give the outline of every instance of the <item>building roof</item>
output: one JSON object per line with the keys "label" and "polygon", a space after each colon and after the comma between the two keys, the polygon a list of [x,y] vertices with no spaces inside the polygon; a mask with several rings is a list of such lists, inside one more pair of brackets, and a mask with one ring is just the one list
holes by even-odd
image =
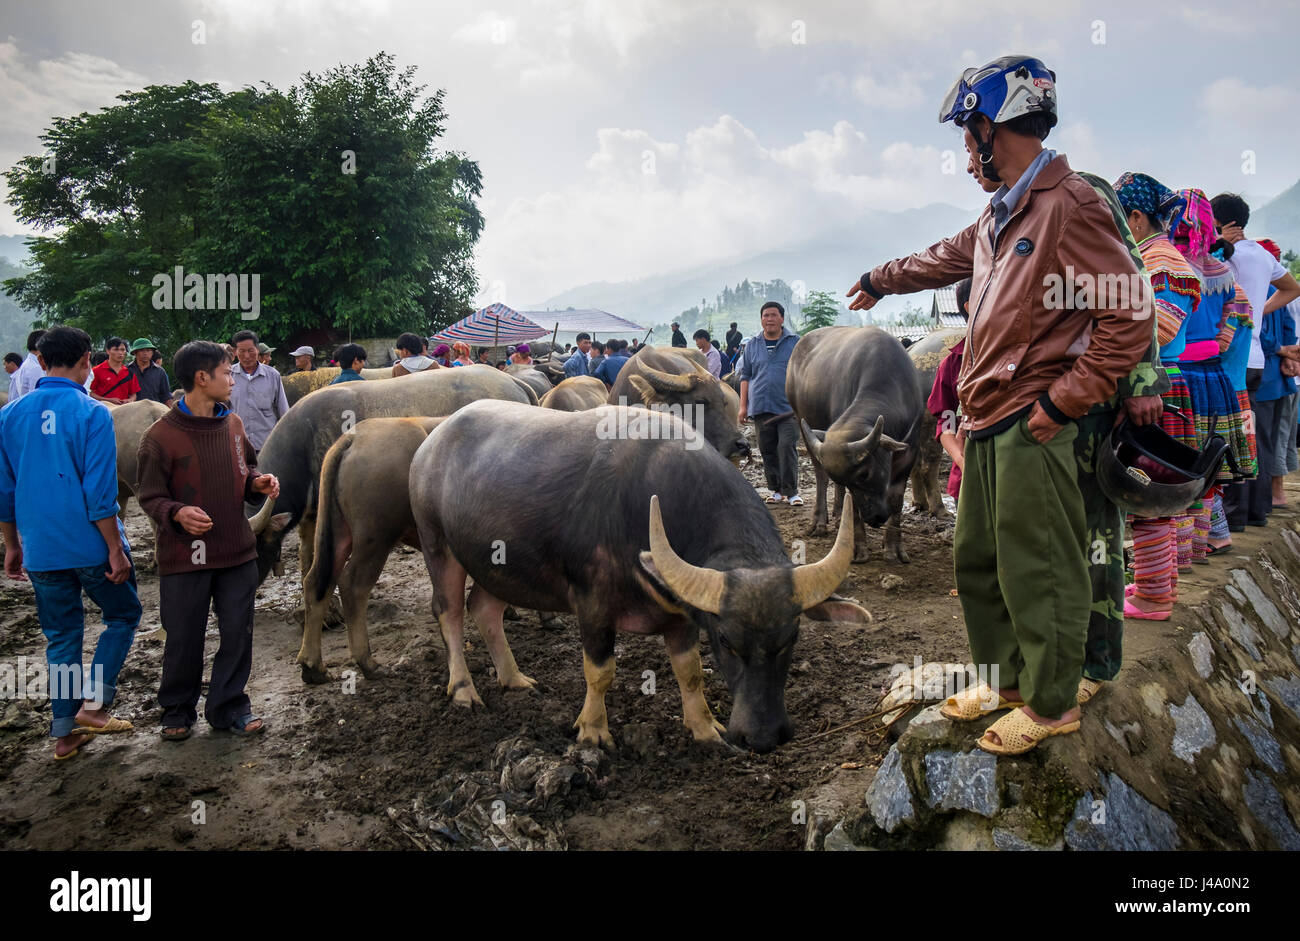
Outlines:
{"label": "building roof", "polygon": [[955,285],[938,289],[933,292],[932,309],[932,315],[937,319],[946,314],[959,314],[957,303]]}
{"label": "building roof", "polygon": [[929,324],[920,326],[889,323],[877,324],[882,329],[899,339],[909,338],[913,340],[918,340],[924,338],[935,328]]}

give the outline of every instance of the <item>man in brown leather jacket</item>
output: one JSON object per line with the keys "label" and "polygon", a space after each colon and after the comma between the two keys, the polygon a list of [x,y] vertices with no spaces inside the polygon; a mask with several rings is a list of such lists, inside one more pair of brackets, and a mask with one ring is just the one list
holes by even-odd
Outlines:
{"label": "man in brown leather jacket", "polygon": [[940,115],[964,128],[966,145],[985,177],[1003,184],[974,225],[920,253],[876,267],[850,289],[851,309],[869,309],[881,295],[937,288],[972,275],[971,315],[957,390],[967,435],[963,489],[954,544],[957,581],[974,662],[997,674],[991,685],[949,699],[942,710],[953,719],[973,719],[1004,708],[1020,706],[989,729],[979,746],[999,754],[1023,753],[1046,737],[1078,729],[1077,696],[1092,601],[1088,573],[1089,541],[1073,446],[1081,419],[1095,405],[1110,399],[1151,345],[1151,302],[1133,258],[1098,193],[1042,142],[1055,122],[1055,76],[1035,58],[1007,57],[968,71],[956,82]]}

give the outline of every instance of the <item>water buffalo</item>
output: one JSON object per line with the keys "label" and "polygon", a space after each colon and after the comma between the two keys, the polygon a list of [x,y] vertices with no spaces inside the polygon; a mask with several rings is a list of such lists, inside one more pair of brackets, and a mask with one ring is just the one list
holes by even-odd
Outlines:
{"label": "water buffalo", "polygon": [[944,452],[936,437],[936,420],[924,405],[930,394],[938,367],[951,348],[964,334],[964,330],[953,328],[934,331],[908,348],[907,352],[915,367],[918,379],[918,388],[923,404],[919,429],[919,453],[911,474],[912,501],[917,508],[934,516],[944,516],[947,512],[942,500],[943,494],[938,478]]}
{"label": "water buffalo", "polygon": [[640,351],[623,366],[606,400],[611,405],[643,405],[668,409],[694,423],[697,415],[702,415],[704,439],[724,457],[738,463],[750,450],[739,423],[739,397],[734,391],[714,377],[695,358],[681,356],[682,350],[647,348]]}
{"label": "water buffalo", "polygon": [[564,380],[543,396],[539,403],[544,408],[566,411],[581,411],[605,404],[607,391],[602,381],[591,376],[576,376]]}
{"label": "water buffalo", "polygon": [[554,387],[547,375],[532,365],[520,364],[513,364],[506,367],[506,373],[520,383],[532,389],[538,401]]}
{"label": "water buffalo", "polygon": [[[288,403],[291,406],[312,392],[325,387],[342,372],[341,367],[320,367],[314,370],[291,373],[282,379]],[[392,378],[391,367],[364,368],[360,373],[366,381],[388,379]]]}
{"label": "water buffalo", "polygon": [[142,400],[117,406],[111,409],[117,452],[117,472],[119,517],[125,519],[128,500],[135,494],[138,484],[138,452],[140,444],[149,428],[169,410],[167,406],[152,400]]}
{"label": "water buffalo", "polygon": [[[575,725],[580,743],[613,745],[603,698],[613,679],[615,631],[663,635],[683,699],[683,721],[698,741],[719,743],[721,731],[706,702],[698,642],[700,629],[708,635],[717,664],[734,697],[728,740],[761,752],[771,750],[793,734],[783,695],[802,612],[816,619],[845,618],[867,623],[871,615],[853,603],[831,597],[849,569],[853,527],[844,523],[827,558],[813,564],[793,565],[772,516],[751,485],[677,416],[618,405],[571,413],[479,401],[465,407],[435,429],[417,451],[410,470],[411,504],[433,588],[433,608],[449,655],[449,695],[461,706],[480,702],[463,656],[464,589],[467,573],[475,582],[467,604],[492,656],[500,684],[511,689],[533,684],[519,671],[504,635],[501,613],[507,604],[574,612],[581,632],[588,695]],[[599,520],[578,525],[548,509],[557,501],[605,508]],[[721,512],[728,526],[701,525]]]}
{"label": "water buffalo", "polygon": [[305,613],[303,637],[298,659],[305,682],[327,682],[321,651],[321,631],[335,586],[339,588],[351,656],[369,679],[377,675],[379,668],[370,651],[365,615],[367,602],[391,550],[399,543],[420,548],[408,497],[408,478],[412,457],[429,432],[445,418],[373,418],[360,422],[351,434],[342,435],[328,450],[321,465],[313,561],[303,580]]}
{"label": "water buffalo", "polygon": [[684,357],[692,362],[697,363],[707,371],[707,359],[704,353],[694,346],[684,347],[643,345],[639,347],[636,355],[640,355],[644,351],[656,351],[660,353],[669,353]]}
{"label": "water buffalo", "polygon": [[304,574],[311,569],[320,467],[331,445],[360,422],[370,417],[432,417],[451,413],[476,399],[497,399],[528,404],[528,396],[512,378],[489,366],[477,365],[459,368],[431,370],[389,382],[350,382],[324,388],[301,401],[275,425],[258,457],[258,471],[277,475],[281,487],[270,522],[258,535],[258,567],[261,580],[278,565],[282,541],[288,526],[299,525],[301,569]]}
{"label": "water buffalo", "polygon": [[855,534],[860,552],[855,561],[866,559],[861,524],[885,525],[884,551],[900,562],[909,561],[901,545],[900,515],[907,481],[918,452],[920,414],[923,409],[914,368],[899,340],[876,327],[822,327],[802,336],[791,355],[786,378],[786,395],[798,419],[815,470],[817,487],[813,534],[825,532],[827,524],[827,477],[852,492],[858,516]]}

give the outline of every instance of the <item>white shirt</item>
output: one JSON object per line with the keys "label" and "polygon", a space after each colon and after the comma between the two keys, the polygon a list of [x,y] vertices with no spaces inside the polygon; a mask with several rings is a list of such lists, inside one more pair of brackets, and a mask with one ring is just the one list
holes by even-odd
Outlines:
{"label": "white shirt", "polygon": [[1242,287],[1251,306],[1255,327],[1251,339],[1251,346],[1247,365],[1247,369],[1263,369],[1266,363],[1260,340],[1264,307],[1268,296],[1268,287],[1273,281],[1286,275],[1288,271],[1269,252],[1253,240],[1244,239],[1233,244],[1234,253],[1229,262],[1236,280]]}
{"label": "white shirt", "polygon": [[[40,365],[35,352],[28,352],[27,357],[11,379],[11,389],[10,402],[34,390],[36,382],[45,375]],[[17,383],[12,383],[13,377],[17,377]]]}

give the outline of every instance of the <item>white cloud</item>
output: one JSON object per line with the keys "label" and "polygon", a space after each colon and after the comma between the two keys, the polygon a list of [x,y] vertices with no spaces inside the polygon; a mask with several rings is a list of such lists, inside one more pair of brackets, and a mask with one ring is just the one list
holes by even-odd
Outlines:
{"label": "white cloud", "polygon": [[1198,9],[1183,7],[1180,12],[1185,22],[1198,30],[1216,35],[1229,34],[1248,34],[1259,27],[1259,20],[1253,16],[1244,16],[1235,10],[1217,10],[1210,8],[1202,8]]}
{"label": "white cloud", "polygon": [[[832,128],[806,131],[799,140],[776,146],[766,145],[753,130],[725,113],[712,123],[692,129],[678,141],[659,141],[644,130],[607,128],[597,132],[597,149],[586,161],[587,178],[574,185],[492,207],[492,219],[478,248],[479,271],[484,285],[503,280],[527,288],[510,294],[514,303],[538,302],[571,285],[598,280],[621,281],[745,254],[774,250],[841,230],[866,211],[899,210],[935,202],[963,202],[971,195],[961,170],[965,161],[958,156],[957,174],[943,174],[940,151],[903,142],[874,144],[848,121],[839,121]],[[645,172],[647,154],[653,155],[653,173]]]}
{"label": "white cloud", "polygon": [[1220,122],[1239,129],[1263,129],[1278,122],[1293,122],[1296,111],[1300,106],[1300,91],[1284,85],[1253,86],[1236,77],[1225,77],[1212,82],[1201,94],[1201,105],[1205,110],[1207,119],[1216,124]]}

